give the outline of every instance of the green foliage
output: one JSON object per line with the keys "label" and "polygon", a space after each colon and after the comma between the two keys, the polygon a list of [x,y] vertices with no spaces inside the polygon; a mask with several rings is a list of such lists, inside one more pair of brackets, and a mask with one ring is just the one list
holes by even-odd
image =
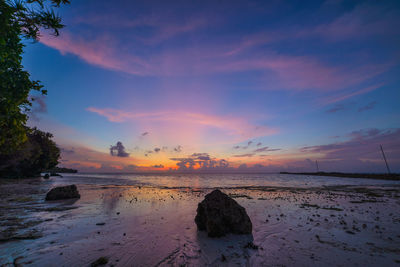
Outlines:
{"label": "green foliage", "polygon": [[52,0],[48,1],[42,0],[20,0],[12,1],[0,0],[0,158],[7,159],[19,153],[22,148],[26,149],[26,143],[31,134],[37,132],[36,129],[30,130],[25,126],[28,119],[27,113],[32,105],[29,96],[32,91],[37,91],[43,94],[48,93],[38,81],[32,81],[28,72],[23,70],[22,61],[23,45],[20,38],[23,36],[29,39],[37,40],[40,34],[39,29],[52,29],[55,36],[59,34],[59,29],[63,28],[60,18],[49,5],[53,7],[58,7],[62,4],[68,4],[70,0]]}
{"label": "green foliage", "polygon": [[5,154],[10,153],[23,144],[27,140],[25,126],[27,119],[26,112],[31,105],[28,97],[31,90],[40,91],[42,87],[38,81],[31,81],[29,77],[29,73],[23,70],[21,62],[22,60],[23,46],[19,36],[21,32],[19,25],[13,18],[13,8],[7,5],[4,1],[0,0],[0,10],[1,14],[0,19],[0,130],[0,154]]}
{"label": "green foliage", "polygon": [[59,15],[55,13],[54,9],[51,7],[60,7],[61,4],[68,4],[71,2],[68,0],[52,0],[48,1],[44,0],[15,0],[13,1],[7,1],[7,3],[13,10],[13,18],[14,22],[18,24],[23,34],[28,38],[36,40],[39,38],[40,32],[40,28],[49,29],[53,30],[53,34],[57,36],[59,35],[59,30],[65,26],[61,23],[61,19]]}
{"label": "green foliage", "polygon": [[53,168],[58,164],[58,160],[60,156],[60,150],[52,139],[52,134],[45,132],[43,132],[35,128],[31,129],[27,128],[27,140],[21,147],[21,148],[8,155],[0,155],[0,177],[5,177],[9,178],[16,177],[22,178],[23,177],[32,177],[39,176],[41,172]]}

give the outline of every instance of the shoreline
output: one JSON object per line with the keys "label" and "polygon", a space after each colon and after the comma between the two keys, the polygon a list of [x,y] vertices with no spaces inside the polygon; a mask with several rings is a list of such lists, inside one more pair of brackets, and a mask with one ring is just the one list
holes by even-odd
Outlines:
{"label": "shoreline", "polygon": [[[106,257],[113,266],[163,266],[186,264],[190,266],[224,266],[237,265],[244,266],[283,265],[290,266],[371,264],[389,266],[400,262],[400,211],[400,185],[341,185],[315,188],[261,186],[257,187],[247,186],[221,189],[246,209],[253,224],[253,234],[249,236],[231,235],[221,238],[208,238],[205,232],[198,231],[194,222],[197,205],[212,188],[170,188],[122,185],[82,184],[80,180],[75,181],[82,198],[77,200],[46,202],[44,197],[49,188],[64,183],[63,179],[45,179],[24,180],[0,184],[0,192],[5,196],[0,202],[0,226],[6,235],[0,243],[0,264],[9,264],[15,261],[21,264],[49,265],[53,262],[64,262],[66,266],[89,265],[100,257]],[[260,249],[251,249],[246,246],[250,239]]]}

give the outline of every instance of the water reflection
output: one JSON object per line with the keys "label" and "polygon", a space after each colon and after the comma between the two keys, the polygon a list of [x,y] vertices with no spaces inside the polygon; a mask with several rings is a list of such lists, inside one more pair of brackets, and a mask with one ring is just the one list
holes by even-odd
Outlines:
{"label": "water reflection", "polygon": [[102,209],[107,215],[114,214],[117,207],[122,197],[123,191],[123,190],[116,188],[114,188],[114,190],[110,192],[111,191],[105,191],[102,196]]}
{"label": "water reflection", "polygon": [[194,188],[208,188],[241,187],[250,185],[255,186],[295,187],[309,188],[314,187],[338,185],[373,185],[396,184],[400,184],[400,181],[390,181],[369,179],[336,177],[314,176],[283,174],[91,174],[80,173],[64,175],[63,179],[63,183],[99,184],[106,185],[121,185],[144,186],[179,188],[183,187]]}

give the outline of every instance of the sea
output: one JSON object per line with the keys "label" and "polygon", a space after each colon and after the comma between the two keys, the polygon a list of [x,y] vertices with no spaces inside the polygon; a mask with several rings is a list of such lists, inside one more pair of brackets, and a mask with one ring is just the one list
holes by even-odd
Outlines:
{"label": "sea", "polygon": [[224,174],[220,173],[216,174],[180,173],[165,173],[159,174],[139,173],[82,173],[68,174],[64,173],[62,178],[57,179],[58,183],[71,183],[91,185],[118,185],[147,186],[161,188],[197,188],[201,189],[208,188],[227,188],[260,187],[291,187],[304,188],[345,185],[373,186],[394,185],[399,185],[400,181],[354,178],[319,176],[272,173],[262,174],[242,174],[234,173]]}

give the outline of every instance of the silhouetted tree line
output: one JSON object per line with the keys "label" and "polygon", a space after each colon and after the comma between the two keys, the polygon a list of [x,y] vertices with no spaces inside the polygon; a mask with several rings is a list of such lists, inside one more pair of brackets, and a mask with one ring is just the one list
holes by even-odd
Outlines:
{"label": "silhouetted tree line", "polygon": [[0,167],[0,177],[30,177],[39,176],[42,171],[54,168],[58,164],[58,160],[60,156],[60,151],[53,140],[51,140],[53,134],[41,131],[35,128],[32,129],[26,128],[27,141],[22,144],[18,149],[9,154],[3,155],[0,156],[0,160],[2,163]]}
{"label": "silhouetted tree line", "polygon": [[12,1],[0,0],[0,177],[25,177],[38,175],[41,171],[55,167],[58,163],[60,151],[52,139],[52,135],[41,131],[35,128],[32,129],[26,126],[28,115],[33,99],[29,97],[31,92],[36,91],[44,95],[48,94],[39,81],[32,81],[28,72],[23,70],[22,61],[23,46],[22,38],[30,39],[34,41],[38,40],[40,36],[40,29],[50,29],[57,36],[60,29],[64,27],[59,16],[55,13],[53,7],[58,7],[62,4],[68,4],[69,0],[18,0]]}

